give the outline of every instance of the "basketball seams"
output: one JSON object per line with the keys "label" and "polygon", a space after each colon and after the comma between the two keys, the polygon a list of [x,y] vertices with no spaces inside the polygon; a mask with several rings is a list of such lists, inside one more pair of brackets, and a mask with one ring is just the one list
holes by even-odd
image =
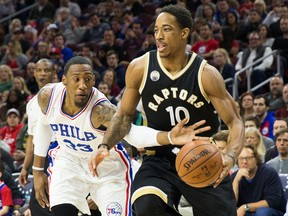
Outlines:
{"label": "basketball seams", "polygon": [[196,167],[185,174],[186,175],[180,176],[180,178],[184,177],[189,174],[196,169],[206,162],[211,159],[218,153],[220,153],[216,151],[216,153],[215,151],[212,155],[211,153],[211,156],[204,161]]}
{"label": "basketball seams", "polygon": [[[189,150],[185,155],[182,156],[182,161],[181,159],[179,163],[177,163],[177,157],[176,160],[176,164],[180,164],[179,165],[176,169],[177,173],[178,172],[180,167],[182,164],[182,162],[191,151],[191,150],[190,148],[190,152]],[[193,151],[200,147],[204,145],[212,145],[210,144],[202,144],[195,146],[192,150]],[[190,145],[192,144],[188,144],[186,145]],[[185,147],[184,145],[183,148]]]}
{"label": "basketball seams", "polygon": [[[205,180],[205,181],[197,182],[199,183],[192,182],[193,185],[197,185],[198,183],[198,185],[203,183],[204,182],[212,178],[216,175],[219,175],[220,174],[219,170],[223,167],[221,166],[219,166],[216,172],[208,178],[206,179]],[[214,155],[213,153],[213,156],[208,159],[211,159],[212,158],[216,155],[217,151]],[[190,182],[185,180],[185,182],[189,184]],[[208,184],[207,186],[209,186]]]}

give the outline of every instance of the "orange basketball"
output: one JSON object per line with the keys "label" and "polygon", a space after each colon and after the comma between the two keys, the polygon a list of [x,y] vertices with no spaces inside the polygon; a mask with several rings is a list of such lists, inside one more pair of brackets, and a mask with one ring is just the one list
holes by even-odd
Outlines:
{"label": "orange basketball", "polygon": [[175,164],[179,177],[187,184],[193,187],[200,188],[212,185],[219,177],[223,167],[222,164],[222,160],[221,153],[216,146],[208,141],[197,140],[187,144],[183,146],[177,155]]}

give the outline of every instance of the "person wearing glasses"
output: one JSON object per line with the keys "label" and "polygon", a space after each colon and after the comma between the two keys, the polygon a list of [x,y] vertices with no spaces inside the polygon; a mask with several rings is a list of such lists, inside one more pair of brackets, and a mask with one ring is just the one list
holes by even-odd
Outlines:
{"label": "person wearing glasses", "polygon": [[238,158],[238,162],[239,170],[232,174],[231,176],[233,183],[233,188],[237,204],[237,216],[266,216],[270,215],[277,216],[283,216],[286,210],[286,200],[282,186],[281,181],[276,170],[273,168],[261,162],[261,158],[253,146],[246,145],[242,150]]}

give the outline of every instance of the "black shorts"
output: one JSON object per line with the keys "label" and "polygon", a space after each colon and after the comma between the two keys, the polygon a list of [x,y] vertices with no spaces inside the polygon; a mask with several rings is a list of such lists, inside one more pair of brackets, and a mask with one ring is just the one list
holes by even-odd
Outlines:
{"label": "black shorts", "polygon": [[232,216],[236,216],[236,202],[232,186],[232,182],[228,175],[218,187],[193,188],[182,181],[177,174],[175,167],[175,160],[176,156],[169,155],[169,157],[157,156],[144,156],[142,165],[136,175],[132,185],[132,203],[139,197],[146,194],[154,194],[161,198],[166,203],[172,207],[178,205],[181,193],[193,207],[194,216]]}

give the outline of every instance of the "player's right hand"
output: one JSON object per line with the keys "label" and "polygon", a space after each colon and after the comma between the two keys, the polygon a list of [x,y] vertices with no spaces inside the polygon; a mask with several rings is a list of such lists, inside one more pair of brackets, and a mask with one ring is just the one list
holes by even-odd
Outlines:
{"label": "player's right hand", "polygon": [[109,150],[105,147],[100,147],[97,151],[95,155],[93,155],[89,162],[89,169],[91,173],[94,177],[97,176],[98,176],[97,169],[98,165],[107,157],[110,155]]}
{"label": "player's right hand", "polygon": [[34,183],[35,195],[36,199],[41,207],[44,208],[46,207],[44,206],[50,207],[49,202],[47,197],[46,194],[48,194],[48,178],[46,174],[42,171],[35,171],[34,169],[33,173],[34,179]]}
{"label": "player's right hand", "polygon": [[24,188],[30,181],[29,182],[28,175],[29,174],[28,171],[23,167],[22,166],[21,172],[18,178],[19,180],[20,185]]}

